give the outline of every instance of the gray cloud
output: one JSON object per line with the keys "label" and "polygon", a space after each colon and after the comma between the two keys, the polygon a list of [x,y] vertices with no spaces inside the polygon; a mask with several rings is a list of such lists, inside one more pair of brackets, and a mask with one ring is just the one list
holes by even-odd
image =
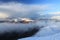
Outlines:
{"label": "gray cloud", "polygon": [[[17,3],[17,2],[9,2],[9,3],[3,3],[0,5],[0,10],[1,12],[6,12],[11,15],[12,18],[14,16],[14,17],[18,17],[19,15],[20,17],[28,17],[29,14],[29,18],[31,15],[36,18],[40,16],[40,14],[46,15],[43,13],[44,10],[48,10],[49,8],[48,8],[49,6],[48,4],[47,5],[39,5],[39,4],[37,5],[37,4],[29,4],[29,5],[28,4]],[[36,15],[36,14],[38,14]],[[41,11],[42,11],[42,12]],[[39,16],[38,16],[39,15]],[[36,17],[35,17],[36,16]]]}

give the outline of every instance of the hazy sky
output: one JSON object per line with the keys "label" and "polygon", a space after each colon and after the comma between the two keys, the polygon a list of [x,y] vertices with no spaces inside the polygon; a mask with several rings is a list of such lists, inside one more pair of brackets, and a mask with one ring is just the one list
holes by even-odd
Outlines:
{"label": "hazy sky", "polygon": [[[53,19],[53,18],[59,19],[60,20],[60,0],[0,0],[0,18],[5,18],[5,17],[28,17],[34,19],[35,18],[36,19],[40,18],[41,16],[44,16],[44,17],[47,16],[47,18],[52,18]],[[36,36],[38,36],[38,35],[40,36],[39,33],[41,33],[41,36],[44,36],[45,35],[46,37],[38,37],[37,38],[35,37],[35,38],[28,38],[26,40],[30,39],[29,40],[37,40],[38,39],[38,40],[45,40],[46,39],[46,40],[54,40],[55,39],[55,40],[59,40],[59,37],[60,37],[59,35],[60,35],[60,33],[55,35],[56,32],[60,32],[60,25],[59,25],[60,23],[57,24],[51,23],[47,25],[47,27],[43,29],[41,32],[39,31]],[[48,37],[48,36],[46,36],[46,35],[52,35]],[[22,39],[22,40],[25,40],[25,39]],[[53,33],[54,35],[51,34]],[[54,25],[52,26],[52,24]],[[51,29],[53,29],[53,31]],[[51,17],[48,17],[51,16]],[[1,15],[3,15],[1,16]],[[44,24],[42,23],[42,24]],[[40,39],[40,38],[42,38]],[[53,38],[51,39],[51,38]],[[37,23],[38,24],[38,23]],[[39,23],[40,24],[40,23]],[[40,26],[40,25],[39,26]]]}
{"label": "hazy sky", "polygon": [[[37,0],[37,3],[36,0],[13,0],[15,1],[11,0],[0,0],[0,4],[1,2],[0,7],[0,13],[1,11],[0,15],[2,13],[7,15],[11,17],[29,17],[32,15],[33,18],[35,14],[36,18],[38,17],[38,14],[40,14],[40,9],[42,8],[43,11],[44,9],[43,10],[42,5],[44,7],[42,4],[40,8],[40,6],[39,2],[40,4],[39,0]],[[32,14],[33,12],[33,16]],[[30,16],[28,16],[29,14]],[[36,14],[37,14],[37,15],[36,16]]]}
{"label": "hazy sky", "polygon": [[[45,15],[45,16],[51,16],[55,18],[56,16],[59,16],[58,18],[60,17],[59,15],[60,15],[60,8],[59,7],[60,7],[59,3],[60,4],[59,2],[59,0],[0,0],[0,10],[2,14],[2,12],[8,14],[8,16],[19,17],[20,16],[20,17],[28,17],[27,15],[29,15],[30,14],[29,18],[31,15],[34,17],[34,15],[36,16],[36,18],[40,16],[44,16]],[[31,14],[33,13],[34,15]],[[53,14],[54,16],[52,16]],[[37,15],[34,14],[37,14]],[[39,16],[38,16],[39,15]]]}

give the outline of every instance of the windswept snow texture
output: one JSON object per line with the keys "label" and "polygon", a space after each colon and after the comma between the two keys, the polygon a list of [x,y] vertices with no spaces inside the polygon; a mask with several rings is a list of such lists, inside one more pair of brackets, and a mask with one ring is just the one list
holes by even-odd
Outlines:
{"label": "windswept snow texture", "polygon": [[[60,40],[60,22],[55,22],[55,21],[47,21],[47,22],[42,22],[42,21],[41,22],[37,22],[37,24],[40,24],[38,25],[41,29],[35,35],[32,36],[33,37],[23,38],[23,39],[20,39],[20,40]],[[41,24],[43,24],[41,25]],[[42,27],[41,26],[42,26]],[[43,26],[44,26],[44,27]],[[42,28],[43,27],[43,28]],[[19,39],[18,40],[19,40]]]}

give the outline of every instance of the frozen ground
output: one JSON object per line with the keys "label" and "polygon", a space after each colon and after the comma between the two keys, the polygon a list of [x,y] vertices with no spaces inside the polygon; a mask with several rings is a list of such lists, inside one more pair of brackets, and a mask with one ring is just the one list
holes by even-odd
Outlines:
{"label": "frozen ground", "polygon": [[60,22],[50,21],[45,22],[47,21],[42,21],[40,22],[35,23],[40,27],[44,26],[42,29],[41,27],[41,31],[40,29],[36,34],[31,37],[20,39],[21,40],[60,40]]}

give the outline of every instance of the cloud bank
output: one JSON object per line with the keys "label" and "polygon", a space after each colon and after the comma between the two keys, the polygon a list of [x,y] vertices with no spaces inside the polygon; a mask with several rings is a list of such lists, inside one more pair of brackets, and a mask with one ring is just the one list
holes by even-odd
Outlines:
{"label": "cloud bank", "polygon": [[[40,14],[44,14],[44,13],[42,13],[44,11],[49,9],[49,5],[46,4],[46,5],[40,5],[38,4],[38,5],[37,4],[30,4],[28,5],[28,4],[17,3],[17,2],[2,3],[0,4],[0,10],[1,12],[5,12],[11,15],[11,17],[19,17],[20,16],[20,17],[29,17],[27,15],[31,14],[30,16],[32,15],[34,17],[34,15],[32,15],[32,14],[37,14],[37,15],[35,15],[36,16],[38,17],[40,16]],[[39,16],[38,15],[39,15]]]}

